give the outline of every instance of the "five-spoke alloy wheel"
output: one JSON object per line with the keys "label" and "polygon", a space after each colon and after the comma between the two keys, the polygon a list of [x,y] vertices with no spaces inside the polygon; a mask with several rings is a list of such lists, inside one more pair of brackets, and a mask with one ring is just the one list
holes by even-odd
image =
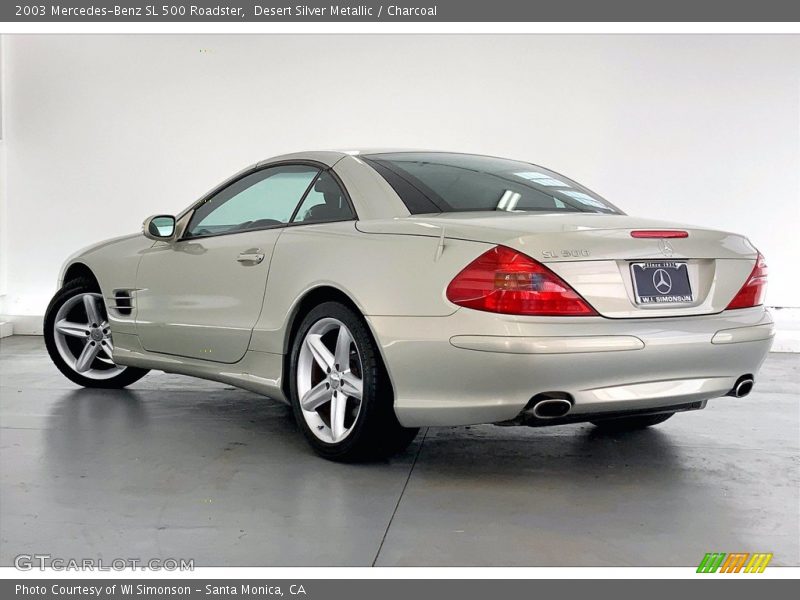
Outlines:
{"label": "five-spoke alloy wheel", "polygon": [[360,412],[363,393],[363,386],[361,361],[350,330],[340,321],[331,317],[318,320],[305,335],[300,351],[297,373],[297,388],[303,416],[311,431],[322,441],[332,443],[340,442],[351,432]]}
{"label": "five-spoke alloy wheel", "polygon": [[146,374],[146,370],[115,365],[113,358],[113,345],[108,316],[102,296],[88,280],[79,279],[68,283],[56,294],[47,310],[44,326],[45,340],[48,352],[58,368],[72,381],[86,387],[120,388],[136,381]]}
{"label": "five-spoke alloy wheel", "polygon": [[[54,328],[55,344],[62,358],[72,367],[75,372],[92,379],[107,379],[115,376],[125,369],[116,366],[113,361],[113,348],[108,321],[100,308],[103,303],[101,294],[87,292],[74,295],[61,305],[56,314]],[[79,343],[70,344],[68,338],[75,338]]]}
{"label": "five-spoke alloy wheel", "polygon": [[392,388],[371,333],[362,317],[352,309],[337,302],[326,302],[312,309],[302,321],[293,339],[290,361],[290,393],[296,420],[314,449],[323,457],[343,461],[382,458],[398,452],[410,444],[418,430],[401,427],[394,414]]}

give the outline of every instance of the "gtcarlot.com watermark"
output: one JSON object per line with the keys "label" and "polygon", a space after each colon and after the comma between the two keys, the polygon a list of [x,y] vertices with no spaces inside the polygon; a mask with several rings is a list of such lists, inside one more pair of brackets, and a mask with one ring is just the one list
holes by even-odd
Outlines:
{"label": "gtcarlot.com watermark", "polygon": [[20,554],[14,558],[14,567],[21,571],[42,570],[69,571],[123,571],[129,569],[147,571],[194,571],[194,559],[172,558],[153,558],[149,559],[131,558],[116,558],[109,560],[98,558],[68,558],[54,557],[49,554]]}

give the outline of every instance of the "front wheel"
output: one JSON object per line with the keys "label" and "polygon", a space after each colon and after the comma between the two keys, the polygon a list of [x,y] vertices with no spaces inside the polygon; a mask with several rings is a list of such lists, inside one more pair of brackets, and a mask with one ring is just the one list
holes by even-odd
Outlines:
{"label": "front wheel", "polygon": [[290,396],[296,420],[313,449],[324,458],[342,461],[365,460],[387,457],[404,449],[412,442],[419,429],[403,428],[395,417],[391,384],[381,362],[376,345],[369,330],[361,317],[345,305],[335,302],[326,302],[312,309],[303,320],[293,341],[290,360]]}
{"label": "front wheel", "polygon": [[113,343],[105,306],[102,295],[89,280],[79,279],[66,284],[54,297],[47,309],[44,322],[44,334],[46,347],[52,361],[65,376],[78,385],[93,388],[122,388],[142,378],[149,371],[142,369],[115,365],[112,357]]}
{"label": "front wheel", "polygon": [[642,429],[664,422],[675,414],[674,412],[633,417],[615,418],[603,420],[593,421],[591,423],[603,431],[628,431]]}

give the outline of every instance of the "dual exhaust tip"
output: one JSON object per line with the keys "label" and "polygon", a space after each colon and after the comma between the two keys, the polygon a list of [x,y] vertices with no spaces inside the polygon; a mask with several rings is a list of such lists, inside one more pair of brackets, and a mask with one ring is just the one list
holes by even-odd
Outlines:
{"label": "dual exhaust tip", "polygon": [[[530,402],[528,412],[538,419],[553,419],[566,416],[571,411],[573,404],[571,398],[568,394],[561,392],[549,392],[535,395]],[[754,379],[752,375],[743,375],[737,379],[736,383],[727,395],[732,397],[741,398],[746,396],[752,391],[754,384]]]}
{"label": "dual exhaust tip", "polygon": [[[539,419],[553,419],[566,416],[571,410],[573,405],[572,400],[569,394],[561,392],[550,392],[538,394],[532,398],[529,404],[530,408],[526,412]],[[752,391],[754,384],[754,379],[752,375],[743,375],[737,379],[736,383],[727,395],[732,397],[741,398],[746,396]]]}
{"label": "dual exhaust tip", "polygon": [[731,390],[726,394],[729,396],[740,398],[747,396],[752,391],[754,384],[754,378],[750,375],[742,375],[737,381]]}

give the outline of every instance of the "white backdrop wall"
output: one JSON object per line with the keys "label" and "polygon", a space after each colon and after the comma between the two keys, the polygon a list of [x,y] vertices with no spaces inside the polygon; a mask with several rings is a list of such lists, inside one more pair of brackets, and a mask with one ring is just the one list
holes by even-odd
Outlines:
{"label": "white backdrop wall", "polygon": [[230,173],[263,157],[303,149],[378,146],[428,147],[502,155],[539,162],[583,182],[632,214],[653,216],[747,233],[767,257],[772,271],[768,304],[800,307],[800,285],[795,264],[800,254],[800,37],[719,35],[357,36],[99,36],[5,36],[3,57],[6,175],[3,179],[7,225],[0,249],[8,283],[4,312],[8,315],[41,315],[54,289],[59,264],[75,250],[100,239],[137,230],[145,216],[158,212],[177,212]]}
{"label": "white backdrop wall", "polygon": [[0,335],[2,335],[2,316],[5,312],[4,308],[6,291],[6,286],[7,246],[5,242],[7,225],[6,208],[7,203],[5,195],[6,191],[5,160],[5,147],[3,139],[4,129],[4,105],[3,94],[4,90],[3,79],[4,68],[3,55],[3,49],[4,39],[0,35]]}

